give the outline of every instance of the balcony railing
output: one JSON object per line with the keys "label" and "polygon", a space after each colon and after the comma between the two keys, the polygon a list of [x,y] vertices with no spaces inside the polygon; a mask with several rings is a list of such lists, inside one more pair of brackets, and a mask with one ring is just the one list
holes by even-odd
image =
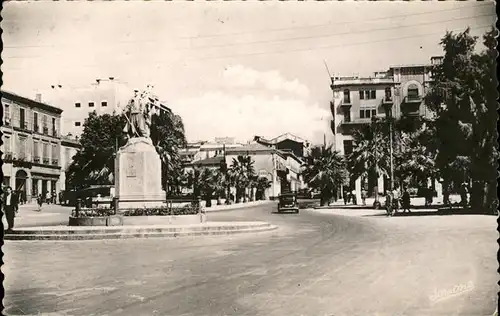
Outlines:
{"label": "balcony railing", "polygon": [[50,159],[48,158],[43,158],[43,164],[48,164],[46,165],[50,164]]}
{"label": "balcony railing", "polygon": [[33,130],[35,132],[39,132],[39,125],[35,124],[34,123]]}
{"label": "balcony railing", "polygon": [[39,157],[41,156],[34,156],[33,158],[33,162],[38,163],[39,163],[41,158]]}
{"label": "balcony railing", "polygon": [[4,161],[12,161],[13,159],[13,153],[11,152],[5,152],[3,157]]}
{"label": "balcony railing", "polygon": [[43,134],[47,135],[48,133],[48,127],[43,127]]}
{"label": "balcony railing", "polygon": [[404,98],[404,103],[421,103],[423,100],[422,96],[418,95],[409,95]]}
{"label": "balcony railing", "polygon": [[52,165],[56,165],[57,167],[58,163],[58,159],[52,159]]}
{"label": "balcony railing", "polygon": [[57,131],[58,130],[54,129],[52,131],[52,136],[57,137]]}
{"label": "balcony railing", "polygon": [[370,123],[372,119],[370,118],[361,118],[357,117],[355,118],[351,118],[348,120],[345,119],[341,121],[341,125],[353,125],[368,124]]}
{"label": "balcony railing", "polygon": [[342,99],[340,106],[343,107],[351,107],[352,105],[352,103],[350,99]]}

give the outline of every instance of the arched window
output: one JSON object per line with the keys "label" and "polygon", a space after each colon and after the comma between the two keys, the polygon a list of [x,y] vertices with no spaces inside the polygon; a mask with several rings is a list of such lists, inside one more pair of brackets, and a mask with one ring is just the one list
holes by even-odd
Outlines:
{"label": "arched window", "polygon": [[349,89],[346,89],[343,91],[344,103],[350,103],[350,93]]}
{"label": "arched window", "polygon": [[415,84],[410,84],[408,87],[407,93],[408,99],[417,99],[419,96],[419,89],[417,85]]}

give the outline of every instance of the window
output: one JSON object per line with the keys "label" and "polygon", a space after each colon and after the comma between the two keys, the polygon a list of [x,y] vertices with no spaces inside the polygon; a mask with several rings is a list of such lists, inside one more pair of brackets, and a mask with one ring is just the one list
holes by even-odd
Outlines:
{"label": "window", "polygon": [[56,118],[52,118],[52,132],[53,136],[56,136]]}
{"label": "window", "polygon": [[36,112],[34,112],[34,131],[37,132],[38,132],[38,125],[39,127],[38,120],[38,113]]}
{"label": "window", "polygon": [[26,158],[27,156],[27,145],[26,147],[27,142],[26,141],[27,139],[28,138],[19,136],[18,141],[18,150],[19,158],[22,159]]}
{"label": "window", "polygon": [[10,106],[9,104],[5,104],[4,109],[4,116],[5,120],[4,120],[6,123],[6,125],[10,125]]}
{"label": "window", "polygon": [[33,155],[35,160],[39,159],[39,145],[38,141],[34,140],[33,143]]}
{"label": "window", "polygon": [[377,109],[361,109],[359,113],[360,113],[360,117],[361,119],[366,118],[370,118],[376,116],[377,111],[375,110]]}
{"label": "window", "polygon": [[75,102],[75,107],[78,108],[82,107],[81,106],[81,103],[77,102],[76,104]]}
{"label": "window", "polygon": [[18,114],[20,114],[19,119],[19,126],[22,130],[23,129],[27,127],[25,123],[26,123],[25,120],[25,109],[23,108],[19,108],[20,113]]}
{"label": "window", "polygon": [[353,150],[353,141],[351,140],[345,140],[343,141],[344,149],[344,154],[347,155],[351,154]]}
{"label": "window", "polygon": [[408,99],[415,99],[419,97],[419,90],[417,85],[415,84],[410,84],[408,88],[408,92],[407,93]]}
{"label": "window", "polygon": [[350,110],[346,109],[345,111],[344,109],[344,121],[346,122],[350,122],[351,120]]}
{"label": "window", "polygon": [[364,91],[360,90],[359,93],[359,97],[362,101],[364,98]]}
{"label": "window", "polygon": [[43,156],[44,160],[48,159],[49,157],[49,144],[45,142],[43,144]]}
{"label": "window", "polygon": [[102,107],[106,107],[107,105],[107,101],[102,101],[101,104]]}
{"label": "window", "polygon": [[94,107],[94,102],[90,102],[88,103],[89,107]]}
{"label": "window", "polygon": [[79,127],[80,125],[81,127],[81,122],[75,122],[75,124],[74,122],[75,126]]}
{"label": "window", "polygon": [[372,90],[371,89],[370,94],[371,99],[376,99],[376,90]]}
{"label": "window", "polygon": [[10,136],[6,136],[5,134],[4,139],[5,153],[10,153],[11,151],[11,140]]}
{"label": "window", "polygon": [[48,134],[47,119],[47,115],[43,115],[42,119],[43,131],[44,134]]}
{"label": "window", "polygon": [[344,103],[350,103],[350,91],[347,89],[346,89],[343,91]]}
{"label": "window", "polygon": [[392,88],[389,87],[385,88],[385,99],[388,100],[392,100],[392,96],[391,89]]}
{"label": "window", "polygon": [[53,144],[51,145],[52,149],[52,156],[51,154],[52,160],[57,160],[57,149],[56,144]]}
{"label": "window", "polygon": [[376,99],[376,90],[361,90],[360,92],[359,90],[360,99],[363,100],[369,100]]}

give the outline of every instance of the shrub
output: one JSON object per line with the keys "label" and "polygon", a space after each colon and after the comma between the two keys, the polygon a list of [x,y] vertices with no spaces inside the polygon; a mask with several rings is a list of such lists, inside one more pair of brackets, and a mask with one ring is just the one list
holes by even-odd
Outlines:
{"label": "shrub", "polygon": [[183,207],[171,207],[173,208],[166,207],[146,208],[126,209],[121,211],[124,216],[158,216],[181,215],[197,215],[200,211],[200,206],[187,205]]}
{"label": "shrub", "polygon": [[115,215],[115,210],[110,208],[81,208],[77,216],[76,211],[77,210],[72,210],[72,217],[107,217],[105,216]]}

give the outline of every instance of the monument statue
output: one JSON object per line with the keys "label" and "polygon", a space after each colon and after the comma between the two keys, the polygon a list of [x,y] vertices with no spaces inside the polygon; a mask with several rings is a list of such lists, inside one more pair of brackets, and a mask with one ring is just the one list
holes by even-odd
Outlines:
{"label": "monument statue", "polygon": [[127,122],[123,130],[127,135],[129,139],[139,137],[150,138],[152,116],[158,107],[157,102],[152,96],[150,91],[146,90],[140,93],[138,90],[134,90],[134,96],[129,101],[124,111]]}
{"label": "monument statue", "polygon": [[128,137],[127,143],[118,150],[115,160],[115,195],[118,209],[151,207],[162,206],[165,202],[165,193],[162,188],[161,181],[161,160],[150,138],[152,115],[159,109],[158,100],[151,94],[149,85],[147,89],[140,93],[136,89],[133,97],[129,101],[126,106],[124,112],[127,122],[123,131]]}

